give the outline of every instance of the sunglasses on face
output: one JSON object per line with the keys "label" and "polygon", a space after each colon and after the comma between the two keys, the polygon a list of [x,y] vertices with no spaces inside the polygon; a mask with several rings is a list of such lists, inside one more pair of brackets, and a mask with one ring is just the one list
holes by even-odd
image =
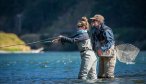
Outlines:
{"label": "sunglasses on face", "polygon": [[93,20],[90,22],[100,22],[97,20]]}
{"label": "sunglasses on face", "polygon": [[101,23],[97,20],[92,20],[91,23],[95,23],[96,22],[97,23]]}

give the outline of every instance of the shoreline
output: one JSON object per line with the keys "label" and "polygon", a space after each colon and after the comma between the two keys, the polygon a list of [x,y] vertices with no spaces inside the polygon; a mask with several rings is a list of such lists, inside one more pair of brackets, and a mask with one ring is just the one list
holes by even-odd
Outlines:
{"label": "shoreline", "polygon": [[5,54],[18,53],[42,53],[44,48],[38,48],[40,49],[33,50],[33,49],[29,51],[8,51],[0,50],[0,54]]}

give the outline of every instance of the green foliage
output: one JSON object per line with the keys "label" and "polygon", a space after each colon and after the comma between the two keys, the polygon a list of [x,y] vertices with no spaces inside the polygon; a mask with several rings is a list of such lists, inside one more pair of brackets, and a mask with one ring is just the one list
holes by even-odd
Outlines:
{"label": "green foliage", "polygon": [[[146,28],[145,30],[146,24],[145,25],[146,17],[145,6],[146,0],[94,0],[0,0],[0,31],[9,32],[11,32],[19,35],[22,36],[25,34],[35,33],[36,34],[47,34],[50,36],[55,36],[61,34],[63,33],[61,32],[66,32],[70,33],[75,30],[77,21],[83,16],[87,16],[89,18],[98,13],[103,15],[105,18],[105,24],[106,24],[111,27],[114,31],[115,36],[117,41],[121,41],[131,43],[140,44],[140,42],[145,43],[145,39],[146,33],[145,34]],[[11,40],[6,38],[1,38],[0,41],[1,42],[8,44],[22,43],[23,42],[16,41],[12,43],[11,41],[7,41],[7,40]],[[9,37],[12,41],[13,38]],[[16,51],[17,49],[12,48]],[[31,42],[30,40],[27,42]],[[21,17],[18,16],[20,15]]]}
{"label": "green foliage", "polygon": [[[0,50],[11,51],[24,51],[22,50],[26,51],[24,50],[29,50],[29,47],[24,45],[26,44],[21,40],[14,34],[10,33],[5,33],[1,32],[0,35],[0,48],[1,46]],[[16,45],[17,44],[25,44],[23,45],[16,46],[4,47],[5,46],[12,45]]]}
{"label": "green foliage", "polygon": [[[38,33],[41,31],[48,30],[52,27],[51,31],[47,32],[51,32],[56,29],[54,28],[56,24],[55,24],[59,19],[60,21],[61,28],[73,27],[75,27],[69,23],[75,24],[75,22],[80,18],[76,18],[86,15],[89,17],[93,16],[97,13],[104,15],[106,19],[105,19],[107,24],[113,27],[138,27],[143,28],[146,26],[145,22],[146,20],[145,13],[145,5],[146,1],[144,0],[120,0],[122,1],[116,0],[68,0],[0,0],[0,19],[2,16],[1,22],[3,23],[1,29],[1,30],[5,31],[9,31],[13,32],[17,34],[18,32],[17,26],[17,22],[19,18],[17,16],[18,14],[22,15],[21,20],[21,34],[30,33]],[[87,11],[82,11],[85,10]]]}
{"label": "green foliage", "polygon": [[127,27],[123,28],[114,28],[113,30],[117,37],[117,39],[127,41],[142,41],[146,39],[144,37],[146,36],[145,29],[143,28],[132,28]]}
{"label": "green foliage", "polygon": [[117,44],[124,43],[129,43],[133,44],[138,47],[142,50],[145,50],[146,48],[146,44],[145,35],[146,37],[145,29],[143,28],[134,28],[124,27],[122,28],[115,28],[113,29],[115,36],[116,42]]}

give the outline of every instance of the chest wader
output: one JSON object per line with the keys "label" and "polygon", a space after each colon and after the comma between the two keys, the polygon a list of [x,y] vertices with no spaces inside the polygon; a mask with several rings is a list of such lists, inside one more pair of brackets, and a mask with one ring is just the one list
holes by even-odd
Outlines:
{"label": "chest wader", "polygon": [[81,79],[86,80],[87,78],[92,79],[97,79],[96,68],[97,63],[97,59],[95,54],[93,50],[92,51],[92,47],[90,39],[83,41],[77,43],[78,47],[80,51],[81,60],[81,64],[79,73],[78,78]]}
{"label": "chest wader", "polygon": [[[108,50],[112,51],[112,52],[111,56],[107,57],[108,56],[103,57],[105,56],[99,56],[99,67],[98,70],[99,68],[98,73],[98,78],[114,78],[114,73],[116,61],[116,53],[114,47],[115,47],[113,44],[112,47]],[[98,36],[99,40],[99,44],[100,46],[98,47],[101,47],[103,43],[104,44],[105,43],[105,39],[103,35],[104,34],[101,34]],[[101,33],[103,33],[102,31]]]}
{"label": "chest wader", "polygon": [[[112,57],[99,57],[99,66],[98,70],[99,68],[98,74],[98,78],[114,78],[114,73],[116,61],[116,54],[114,50],[114,53]],[[114,45],[113,45],[111,49],[115,48],[114,47]]]}

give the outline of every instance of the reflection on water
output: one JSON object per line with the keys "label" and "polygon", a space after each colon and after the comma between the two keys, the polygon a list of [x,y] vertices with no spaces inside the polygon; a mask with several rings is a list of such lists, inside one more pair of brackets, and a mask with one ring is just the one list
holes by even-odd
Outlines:
{"label": "reflection on water", "polygon": [[48,84],[74,84],[72,83],[80,84],[84,84],[94,82],[100,84],[100,83],[109,84],[125,84],[146,83],[146,77],[145,79],[146,73],[146,52],[140,52],[136,59],[135,64],[124,64],[117,61],[115,73],[116,75],[116,79],[112,80],[105,79],[101,79],[94,81],[89,80],[85,81],[79,80],[76,79],[79,71],[80,63],[80,56],[78,52],[46,52],[48,53],[34,54],[0,54],[0,84],[23,83],[21,84],[32,83],[43,84],[41,83]]}

